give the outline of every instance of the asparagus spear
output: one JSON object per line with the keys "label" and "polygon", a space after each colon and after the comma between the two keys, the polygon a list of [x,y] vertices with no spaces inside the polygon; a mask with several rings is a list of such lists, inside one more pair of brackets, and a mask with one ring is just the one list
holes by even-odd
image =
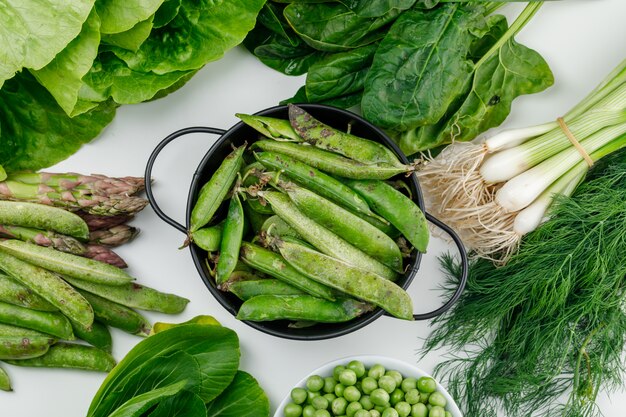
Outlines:
{"label": "asparagus spear", "polygon": [[132,240],[140,232],[137,228],[126,225],[118,225],[106,229],[94,231],[90,233],[89,242],[95,244],[109,246],[118,246]]}
{"label": "asparagus spear", "polygon": [[128,266],[126,262],[116,253],[106,246],[93,244],[86,245],[86,252],[81,255],[81,256],[109,264],[115,266],[119,268],[127,268]]}
{"label": "asparagus spear", "polygon": [[115,178],[97,174],[85,175],[74,173],[20,172],[22,173],[13,173],[7,178],[10,180],[20,182],[27,184],[41,185],[45,185],[59,191],[85,190],[90,192],[91,194],[107,196],[114,195],[121,195],[130,196],[144,189],[144,179],[141,177],[129,177]]}
{"label": "asparagus spear", "polygon": [[87,224],[90,231],[95,231],[104,229],[108,229],[114,227],[118,225],[124,224],[131,220],[134,218],[130,215],[121,214],[112,216],[99,215],[95,214],[91,214],[81,210],[79,210],[74,213],[82,218]]}
{"label": "asparagus spear", "polygon": [[82,255],[86,253],[87,249],[82,243],[75,238],[54,232],[32,228],[8,225],[0,225],[0,237],[15,238],[24,241],[34,243],[40,246],[52,247],[61,251],[78,255]]}

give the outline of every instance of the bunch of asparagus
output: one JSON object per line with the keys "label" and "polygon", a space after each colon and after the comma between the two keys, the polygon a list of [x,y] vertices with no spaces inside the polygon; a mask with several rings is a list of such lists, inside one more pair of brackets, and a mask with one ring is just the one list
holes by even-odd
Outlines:
{"label": "bunch of asparagus", "polygon": [[[115,327],[130,333],[145,336],[151,331],[151,324],[135,309],[174,314],[181,312],[188,303],[187,299],[136,284],[134,278],[120,268],[127,265],[109,248],[130,241],[139,231],[126,223],[147,204],[143,198],[132,196],[143,189],[143,180],[139,178],[113,178],[72,174],[22,173],[12,175],[0,183],[0,236],[7,238],[0,240],[0,361],[20,366],[53,367],[66,367],[108,372],[116,363],[110,353],[112,342],[109,327]],[[11,390],[8,375],[0,367],[0,390]],[[87,343],[67,343],[80,340]]]}

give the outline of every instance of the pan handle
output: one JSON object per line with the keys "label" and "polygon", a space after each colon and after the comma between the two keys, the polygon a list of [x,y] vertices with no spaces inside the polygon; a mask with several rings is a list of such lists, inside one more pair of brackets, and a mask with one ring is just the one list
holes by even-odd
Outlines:
{"label": "pan handle", "polygon": [[217,128],[198,126],[181,129],[172,133],[163,139],[155,148],[149,158],[146,166],[145,175],[145,188],[147,199],[155,212],[163,221],[185,234],[187,234],[187,228],[171,218],[162,211],[158,205],[152,191],[152,171],[155,161],[162,150],[172,141],[182,136],[192,133],[206,133],[218,135],[222,135],[226,133],[225,130]]}

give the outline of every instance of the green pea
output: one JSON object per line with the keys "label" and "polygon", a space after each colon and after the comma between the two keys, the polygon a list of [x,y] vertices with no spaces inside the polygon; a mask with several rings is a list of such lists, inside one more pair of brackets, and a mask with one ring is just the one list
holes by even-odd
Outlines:
{"label": "green pea", "polygon": [[378,388],[378,384],[376,380],[369,376],[364,378],[363,378],[361,382],[362,391],[366,394],[370,394],[374,389]]}
{"label": "green pea", "polygon": [[405,401],[412,405],[418,403],[420,399],[420,394],[418,390],[416,389],[412,389],[405,393]]}
{"label": "green pea", "polygon": [[295,404],[301,404],[305,402],[307,398],[307,393],[305,389],[297,387],[298,388],[294,388],[291,392],[291,398]]}
{"label": "green pea", "polygon": [[308,378],[306,382],[306,386],[309,391],[316,392],[320,391],[323,387],[324,385],[324,381],[322,377],[317,375],[313,375]]}
{"label": "green pea", "polygon": [[337,398],[333,393],[327,393],[323,395],[324,399],[325,397],[329,403],[333,401],[333,400]]}
{"label": "green pea", "polygon": [[384,375],[379,378],[378,383],[379,387],[383,389],[388,393],[390,394],[395,390],[397,385],[395,380],[392,376],[386,375]]}
{"label": "green pea", "polygon": [[339,375],[342,371],[346,369],[346,367],[342,365],[337,365],[339,366],[335,366],[333,370],[333,377],[337,382],[339,379]]}
{"label": "green pea", "polygon": [[346,408],[346,415],[349,417],[354,417],[357,411],[363,409],[362,405],[358,402],[350,402]]}
{"label": "green pea", "polygon": [[358,410],[354,415],[354,417],[371,417],[371,415],[369,412],[369,411],[362,409],[363,410]]}
{"label": "green pea", "polygon": [[399,415],[397,411],[395,409],[391,408],[387,408],[382,414],[382,417],[399,417]]}
{"label": "green pea", "polygon": [[375,405],[374,410],[379,412],[380,413],[381,413],[387,408],[388,404],[384,404],[386,405]]}
{"label": "green pea", "polygon": [[390,370],[385,373],[386,376],[390,376],[395,379],[394,380],[396,384],[396,385],[398,388],[401,384],[403,380],[403,378],[400,372],[392,370]]}
{"label": "green pea", "polygon": [[344,398],[346,398],[347,401],[352,402],[358,401],[361,397],[361,393],[356,387],[352,386],[347,386],[349,387],[346,387],[343,394]]}
{"label": "green pea", "polygon": [[417,386],[418,390],[422,392],[429,393],[436,391],[436,383],[434,379],[429,377],[422,377],[418,379]]}
{"label": "green pea", "polygon": [[320,395],[312,399],[311,404],[315,408],[319,410],[323,409],[324,410],[328,408],[329,404],[328,400],[324,397]]}
{"label": "green pea", "polygon": [[377,364],[370,368],[368,372],[368,376],[373,378],[373,379],[377,380],[382,376],[385,374],[386,370],[383,365]]}
{"label": "green pea", "polygon": [[436,391],[431,394],[428,400],[429,404],[436,406],[445,407],[447,402],[445,398],[441,393]]}
{"label": "green pea", "polygon": [[411,411],[411,405],[407,402],[403,401],[399,401],[394,407],[398,413],[400,417],[407,417],[410,415]]}
{"label": "green pea", "polygon": [[314,417],[317,410],[311,405],[307,405],[303,408],[302,415],[304,417]]}
{"label": "green pea", "polygon": [[390,399],[389,393],[385,390],[381,388],[378,388],[371,392],[370,397],[371,401],[376,405],[384,405],[388,403]]}
{"label": "green pea", "polygon": [[364,377],[365,373],[365,367],[363,363],[359,361],[355,360],[352,361],[347,364],[347,368],[353,370],[358,378]]}
{"label": "green pea", "polygon": [[313,399],[321,395],[320,392],[308,391],[307,392],[307,403],[310,404],[311,404]]}
{"label": "green pea", "polygon": [[445,417],[445,409],[439,406],[433,406],[430,410],[428,416],[429,417]]}
{"label": "green pea", "polygon": [[336,380],[332,377],[326,377],[324,378],[324,382],[323,391],[326,393],[333,393],[334,391],[335,385],[337,384]]}
{"label": "green pea", "polygon": [[452,417],[452,415],[449,411],[445,411],[445,417]]}
{"label": "green pea", "polygon": [[369,410],[370,413],[370,417],[381,417],[381,412],[375,409]]}
{"label": "green pea", "polygon": [[292,403],[290,403],[285,406],[284,411],[284,417],[300,417],[302,414],[302,406],[298,404]]}
{"label": "green pea", "polygon": [[394,406],[398,403],[404,400],[404,393],[401,389],[397,388],[391,393],[390,398],[390,403]]}
{"label": "green pea", "polygon": [[349,369],[344,369],[339,375],[339,382],[346,386],[350,386],[355,384],[357,382],[357,378],[356,374],[353,370]]}
{"label": "green pea", "polygon": [[345,413],[348,403],[346,399],[342,397],[337,398],[331,402],[331,410],[335,416],[340,415],[341,415]]}
{"label": "green pea", "polygon": [[339,383],[335,385],[334,392],[337,397],[342,397],[345,389],[345,385]]}
{"label": "green pea", "polygon": [[406,393],[413,389],[417,389],[417,379],[412,377],[408,377],[403,379],[400,385],[402,390]]}
{"label": "green pea", "polygon": [[374,405],[369,396],[370,395],[362,395],[359,401],[365,410],[370,410],[374,408]]}
{"label": "green pea", "polygon": [[428,417],[428,408],[422,403],[418,403],[413,405],[412,404],[411,413],[411,417]]}
{"label": "green pea", "polygon": [[315,411],[314,417],[331,417],[330,413],[327,410],[323,409],[319,409]]}
{"label": "green pea", "polygon": [[430,397],[430,393],[422,392],[420,390],[420,403],[427,404],[428,404],[428,398]]}

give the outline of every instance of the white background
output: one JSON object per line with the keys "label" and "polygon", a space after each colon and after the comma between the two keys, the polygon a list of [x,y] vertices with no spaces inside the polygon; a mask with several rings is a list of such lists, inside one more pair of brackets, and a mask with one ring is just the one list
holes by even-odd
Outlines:
{"label": "white background", "polygon": [[[148,207],[132,223],[143,231],[136,240],[118,250],[130,266],[129,272],[138,278],[138,282],[187,297],[191,300],[185,312],[177,316],[146,313],[151,321],[183,321],[200,314],[213,314],[223,325],[234,329],[240,337],[242,354],[241,368],[250,372],[257,378],[269,396],[273,410],[290,389],[302,376],[326,362],[349,355],[380,354],[403,360],[430,372],[445,352],[430,355],[418,363],[417,352],[429,331],[429,322],[407,322],[383,316],[365,328],[340,338],[314,342],[289,341],[260,333],[234,319],[213,299],[196,272],[188,250],[178,250],[184,236],[158,219]],[[304,83],[304,77],[287,77],[264,66],[242,48],[236,48],[219,61],[209,64],[178,92],[158,101],[120,108],[115,119],[99,138],[50,170],[105,174],[113,176],[133,175],[142,176],[148,156],[160,140],[173,131],[187,126],[200,125],[227,128],[236,123],[235,112],[252,113],[277,104],[279,100],[290,96]],[[519,127],[555,119],[575,104],[626,56],[626,0],[569,0],[547,3],[517,38],[521,42],[539,51],[549,63],[557,83],[546,92],[517,99],[505,127]],[[2,364],[11,376],[14,393],[0,393],[0,417],[76,417],[85,415],[91,400],[105,375],[80,371],[19,368]],[[155,192],[163,209],[182,222],[190,180],[200,159],[216,138],[205,136],[192,136],[173,144],[164,151],[155,168]],[[423,261],[420,274],[410,290],[417,310],[424,311],[437,305],[437,292],[431,290],[442,277],[438,270],[436,256],[448,247],[444,242],[434,239]],[[610,396],[602,395],[599,401],[606,417],[623,417],[626,413],[626,393],[620,392]],[[114,355],[119,360],[141,339],[114,330]],[[521,5],[510,5],[503,11],[511,16],[520,10]]]}

